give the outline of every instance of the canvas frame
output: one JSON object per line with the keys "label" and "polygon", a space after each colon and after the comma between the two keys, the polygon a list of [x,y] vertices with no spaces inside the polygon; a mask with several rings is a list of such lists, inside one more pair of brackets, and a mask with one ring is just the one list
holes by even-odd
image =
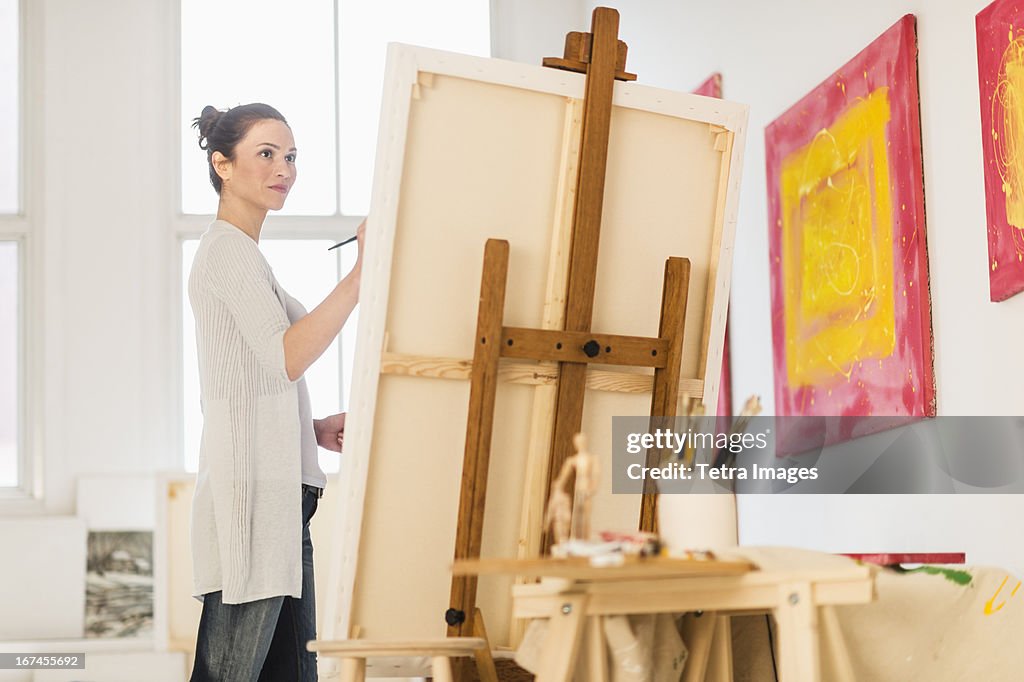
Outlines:
{"label": "canvas frame", "polygon": [[[388,330],[389,297],[394,277],[395,237],[403,191],[412,191],[403,187],[412,102],[434,87],[434,80],[450,79],[499,88],[554,96],[567,103],[566,130],[573,130],[572,102],[583,101],[584,76],[577,74],[494,59],[478,58],[393,43],[389,48],[370,216],[368,222],[354,379],[342,475],[345,500],[339,520],[341,536],[332,559],[323,639],[347,638],[352,625],[366,625],[353,620],[354,600],[360,589],[358,567],[366,523],[378,512],[367,498],[367,485],[375,483],[369,462],[395,456],[373,446],[381,378],[389,349]],[[741,165],[746,131],[747,107],[730,102],[627,83],[616,83],[612,105],[626,116],[635,111],[667,117],[664,121],[698,123],[724,147],[717,149],[722,166],[714,168],[715,177],[707,180],[716,188],[709,199],[707,224],[700,224],[715,256],[705,269],[707,281],[691,280],[691,305],[707,306],[694,331],[688,325],[688,335],[696,339],[699,376],[689,376],[689,387],[708,404],[715,405],[720,375]],[[475,269],[477,288],[484,241],[494,233],[482,226],[477,251],[466,255],[465,268]],[[440,520],[449,527],[438,535],[440,545],[457,523],[453,514]],[[420,636],[441,635],[445,628],[441,620],[427,628]],[[561,203],[575,190],[570,183],[558,183]],[[367,636],[383,635],[380,627],[362,631]],[[403,533],[401,520],[396,511],[395,534]],[[516,270],[516,249],[513,241],[511,272]],[[685,253],[663,253],[657,257],[689,256]],[[451,371],[466,376],[464,363]],[[656,315],[661,299],[649,301]],[[465,404],[451,408],[461,411],[464,426]],[[565,138],[562,153],[572,141]],[[442,549],[450,556],[453,546]],[[701,300],[695,302],[694,286]],[[458,473],[449,474],[457,484]]]}

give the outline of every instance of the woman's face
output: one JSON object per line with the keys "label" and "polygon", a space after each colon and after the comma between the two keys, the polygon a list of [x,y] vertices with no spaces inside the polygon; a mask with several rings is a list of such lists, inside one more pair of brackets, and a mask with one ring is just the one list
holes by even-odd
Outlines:
{"label": "woman's face", "polygon": [[296,149],[291,130],[285,123],[274,119],[266,119],[255,122],[240,142],[236,145],[234,162],[221,157],[219,164],[215,159],[215,165],[223,178],[222,192],[228,192],[238,199],[264,210],[280,210],[297,176],[296,165]]}

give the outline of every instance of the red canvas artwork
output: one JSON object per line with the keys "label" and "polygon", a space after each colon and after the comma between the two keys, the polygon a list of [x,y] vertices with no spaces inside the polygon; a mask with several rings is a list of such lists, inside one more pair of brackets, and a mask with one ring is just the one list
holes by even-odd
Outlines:
{"label": "red canvas artwork", "polygon": [[935,414],[931,317],[926,245],[915,17],[908,14],[768,126],[766,132],[771,290],[776,414],[855,417],[888,416],[889,420],[842,420],[842,432],[828,435],[829,444],[878,429],[883,421],[890,426]]}
{"label": "red canvas artwork", "polygon": [[[727,322],[723,352],[722,373],[721,377],[718,404],[716,415],[721,416],[732,416],[732,402],[729,335]],[[722,98],[722,75],[716,71],[692,91],[693,94],[717,98]],[[724,431],[728,429],[728,425],[723,423],[719,430]]]}
{"label": "red canvas artwork", "polygon": [[998,0],[981,11],[976,18],[977,43],[989,256],[988,262],[991,301],[1000,301],[1024,290],[1024,3],[1019,0]]}
{"label": "red canvas artwork", "polygon": [[717,98],[722,98],[722,77],[720,73],[716,72],[710,76],[692,91],[693,94]]}

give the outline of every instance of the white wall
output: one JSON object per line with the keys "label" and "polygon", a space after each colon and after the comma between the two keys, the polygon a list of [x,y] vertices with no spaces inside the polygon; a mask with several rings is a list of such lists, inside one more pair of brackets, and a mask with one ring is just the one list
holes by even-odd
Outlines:
{"label": "white wall", "polygon": [[571,30],[586,30],[589,25],[579,22],[583,12],[583,0],[491,0],[492,56],[513,61],[539,65],[543,57],[562,56],[565,34]]}
{"label": "white wall", "polygon": [[177,243],[171,229],[177,150],[171,131],[177,130],[173,84],[175,46],[170,43],[171,3],[161,0],[107,0],[85,3],[70,0],[26,2],[33,28],[42,31],[41,83],[29,84],[40,114],[28,154],[41,153],[41,173],[35,179],[44,192],[31,215],[43,278],[41,296],[45,320],[32,352],[42,352],[43,418],[41,422],[46,512],[74,513],[74,482],[80,474],[145,472],[177,465],[176,310],[175,306]]}
{"label": "white wall", "polygon": [[[736,400],[755,393],[761,396],[769,414],[774,408],[772,367],[763,128],[907,12],[918,18],[920,86],[938,409],[940,415],[1024,415],[1024,393],[1016,387],[1016,378],[1024,375],[1024,357],[1016,349],[1024,328],[1024,295],[999,304],[988,303],[987,254],[974,27],[974,15],[988,3],[984,0],[949,3],[866,0],[845,13],[835,4],[807,0],[698,2],[659,0],[622,0],[600,4],[589,0],[523,8],[517,24],[534,27],[534,33],[517,36],[518,49],[505,48],[528,62],[541,57],[533,37],[588,29],[590,11],[598,4],[612,5],[621,12],[620,37],[629,44],[628,70],[638,73],[640,83],[689,91],[713,71],[723,72],[725,97],[752,105],[735,255],[731,318],[733,389]],[[1024,545],[1010,541],[1003,524],[1024,512],[1024,501],[1012,496],[903,496],[751,497],[740,498],[740,541],[749,544],[790,544],[832,551],[966,551],[970,562],[999,564],[1024,575]]]}
{"label": "white wall", "polygon": [[[82,475],[144,473],[178,467],[177,288],[178,245],[172,229],[178,149],[173,134],[177,124],[172,3],[165,0],[32,0],[21,3],[26,16],[26,214],[33,231],[27,242],[29,401],[36,418],[27,440],[38,456],[43,503],[35,507],[0,501],[0,517],[25,514],[6,521],[0,534],[8,554],[19,562],[0,573],[0,581],[8,581],[0,622],[4,637],[68,637],[66,621],[82,623],[82,603],[63,599],[61,605],[39,610],[39,596],[19,576],[49,576],[56,568],[84,594],[84,530],[77,563],[32,550],[60,515],[75,514],[75,482]],[[27,628],[19,615],[34,610],[41,616]]]}
{"label": "white wall", "polygon": [[[759,393],[769,414],[774,407],[770,324],[764,127],[906,13],[914,13],[918,19],[921,110],[938,409],[940,415],[1024,414],[1024,392],[1018,387],[1024,368],[1019,339],[1024,335],[1024,295],[996,305],[988,301],[987,253],[974,16],[988,0],[948,2],[864,0],[853,6],[807,0],[726,0],[715,2],[652,0],[621,0],[609,3],[621,12],[620,37],[629,44],[629,69],[639,74],[639,82],[676,89],[691,89],[713,71],[723,72],[724,97],[752,105],[735,255],[731,318],[733,389],[736,400]],[[792,544],[832,551],[966,551],[970,562],[997,563],[1024,574],[1024,545],[1003,531],[1005,521],[1024,513],[1024,502],[1013,496],[913,496],[747,497],[740,499],[740,541],[750,544]]]}
{"label": "white wall", "polygon": [[767,409],[773,408],[764,149],[763,128],[903,15],[912,12],[918,17],[920,81],[928,237],[934,323],[939,414],[1024,414],[1024,392],[1013,389],[1006,377],[1024,373],[1024,358],[1017,350],[1017,340],[1024,331],[1024,295],[1001,304],[988,303],[988,280],[974,18],[987,0],[951,3],[868,0],[858,3],[856,12],[838,14],[836,4],[805,0],[698,2],[655,0],[621,0],[615,4],[622,14],[620,35],[629,45],[630,66],[645,84],[689,90],[712,71],[722,71],[725,97],[751,105],[750,131],[745,159],[732,300],[733,366],[735,395],[761,394]]}

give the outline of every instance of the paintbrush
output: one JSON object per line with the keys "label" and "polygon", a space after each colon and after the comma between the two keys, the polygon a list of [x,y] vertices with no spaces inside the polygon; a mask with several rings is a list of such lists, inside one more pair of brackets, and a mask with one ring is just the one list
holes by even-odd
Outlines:
{"label": "paintbrush", "polygon": [[345,245],[350,243],[354,241],[358,238],[358,234],[357,234],[334,245],[328,248],[329,251]]}
{"label": "paintbrush", "polygon": [[[747,400],[740,414],[735,421],[729,435],[729,442],[732,442],[732,435],[745,432],[749,423],[752,418],[761,412],[762,408],[760,401],[759,396],[754,395]],[[715,456],[713,464],[714,467],[723,467],[732,463],[735,459],[736,454],[727,448],[719,448]]]}
{"label": "paintbrush", "polygon": [[[704,415],[706,410],[705,406],[702,402],[698,403],[693,401],[687,415],[687,433],[689,433],[690,425]],[[693,437],[688,437],[683,459],[683,466],[687,468],[691,468],[694,462],[696,450]]]}

